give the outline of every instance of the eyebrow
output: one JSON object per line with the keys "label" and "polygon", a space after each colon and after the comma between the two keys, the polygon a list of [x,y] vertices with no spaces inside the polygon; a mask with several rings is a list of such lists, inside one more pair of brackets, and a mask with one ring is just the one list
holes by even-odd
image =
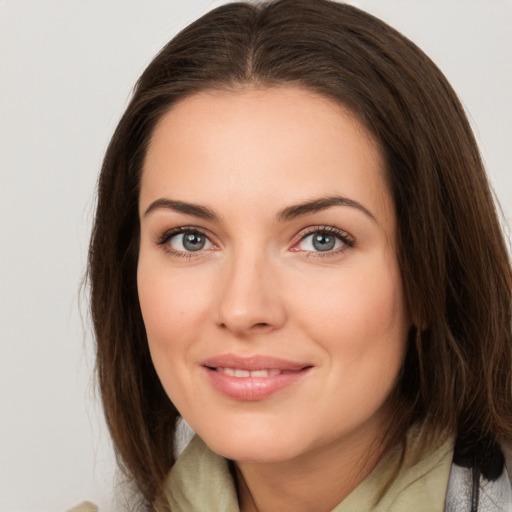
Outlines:
{"label": "eyebrow", "polygon": [[334,206],[346,206],[355,208],[359,210],[376,222],[376,218],[368,209],[358,202],[341,196],[328,196],[303,203],[287,207],[277,214],[277,220],[281,222],[289,221],[298,217],[314,213],[327,209]]}
{"label": "eyebrow", "polygon": [[145,211],[144,216],[147,216],[155,210],[162,209],[172,210],[181,213],[194,216],[203,219],[215,221],[220,221],[219,217],[210,209],[206,207],[191,203],[168,199],[166,198],[159,198],[151,203]]}
{"label": "eyebrow", "polygon": [[[285,222],[303,216],[325,210],[335,206],[346,206],[358,209],[374,221],[376,221],[375,217],[368,209],[358,202],[341,196],[327,196],[284,208],[276,216],[277,222]],[[204,206],[191,203],[164,198],[160,198],[150,203],[143,216],[147,216],[157,209],[166,209],[208,220],[216,222],[220,222],[220,217],[212,210]]]}

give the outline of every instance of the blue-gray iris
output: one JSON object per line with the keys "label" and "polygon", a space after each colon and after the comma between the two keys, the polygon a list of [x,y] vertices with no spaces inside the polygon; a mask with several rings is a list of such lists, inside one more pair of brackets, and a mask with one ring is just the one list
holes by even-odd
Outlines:
{"label": "blue-gray iris", "polygon": [[185,233],[183,237],[183,245],[186,250],[191,251],[196,251],[200,250],[204,247],[206,242],[206,238],[204,235],[197,233]]}
{"label": "blue-gray iris", "polygon": [[335,245],[336,239],[334,236],[324,233],[319,233],[314,235],[312,240],[313,246],[316,250],[321,251],[327,251],[333,249]]}

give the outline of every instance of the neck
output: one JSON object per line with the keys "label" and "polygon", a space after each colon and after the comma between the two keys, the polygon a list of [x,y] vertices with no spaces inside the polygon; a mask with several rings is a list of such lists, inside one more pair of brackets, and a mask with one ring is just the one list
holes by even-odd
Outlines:
{"label": "neck", "polygon": [[329,512],[347,496],[373,469],[382,456],[385,447],[382,436],[369,434],[365,439],[361,439],[361,430],[355,436],[350,436],[286,461],[272,462],[235,462],[235,471],[241,512],[268,512],[278,510],[282,512]]}

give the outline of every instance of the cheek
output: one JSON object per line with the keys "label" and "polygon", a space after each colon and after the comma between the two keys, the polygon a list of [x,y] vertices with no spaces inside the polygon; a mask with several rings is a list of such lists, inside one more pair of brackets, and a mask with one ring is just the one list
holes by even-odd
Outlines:
{"label": "cheek", "polygon": [[141,257],[139,264],[137,277],[139,299],[151,353],[155,355],[161,351],[170,351],[177,350],[198,332],[209,310],[206,301],[208,294],[206,281],[195,279],[192,284],[186,272],[177,272],[156,263],[147,262]]}
{"label": "cheek", "polygon": [[297,317],[302,319],[302,329],[310,332],[310,336],[318,341],[331,356],[342,355],[338,360],[345,362],[365,357],[370,362],[379,358],[395,367],[401,363],[410,321],[404,302],[400,274],[395,264],[385,265],[386,261],[373,261],[363,268],[345,268],[344,273],[320,283],[315,287],[309,287],[308,295],[302,294],[299,307],[301,311]]}
{"label": "cheek", "polygon": [[180,411],[187,411],[187,405],[198,392],[191,383],[187,371],[192,355],[190,349],[204,328],[204,323],[209,309],[205,299],[208,297],[207,284],[204,280],[194,280],[193,285],[187,273],[171,269],[163,262],[155,258],[149,259],[140,256],[137,274],[139,300],[147,336],[152,361],[161,382],[169,398]]}

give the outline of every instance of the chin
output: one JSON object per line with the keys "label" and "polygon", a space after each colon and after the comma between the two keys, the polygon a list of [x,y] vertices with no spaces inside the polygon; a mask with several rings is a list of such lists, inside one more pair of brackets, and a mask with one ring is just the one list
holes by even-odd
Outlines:
{"label": "chin", "polygon": [[206,433],[198,433],[199,435],[212,451],[228,459],[239,462],[268,463],[278,462],[291,459],[298,455],[300,450],[297,442],[288,436],[284,436],[274,433],[270,436],[260,432],[239,434],[240,432],[225,431],[221,436],[213,435]]}

